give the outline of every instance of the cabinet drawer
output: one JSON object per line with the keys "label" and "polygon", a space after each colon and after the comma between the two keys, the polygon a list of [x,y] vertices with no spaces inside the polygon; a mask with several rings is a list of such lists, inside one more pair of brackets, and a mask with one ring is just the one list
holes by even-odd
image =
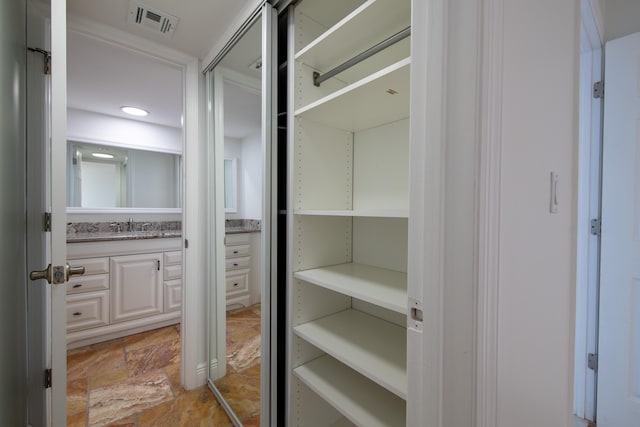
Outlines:
{"label": "cabinet drawer", "polygon": [[165,266],[163,270],[163,279],[166,280],[170,280],[181,279],[182,275],[182,266],[180,265],[174,265],[170,266]]}
{"label": "cabinet drawer", "polygon": [[72,294],[90,291],[103,290],[109,289],[109,274],[98,274],[100,275],[79,276],[71,277],[69,281],[66,285],[67,287],[67,294]]}
{"label": "cabinet drawer", "polygon": [[250,264],[250,259],[249,257],[246,257],[242,258],[234,258],[226,260],[225,264],[226,266],[226,271],[242,269],[246,269],[249,268]]}
{"label": "cabinet drawer", "polygon": [[67,326],[67,331],[71,331],[109,325],[109,291],[104,290],[102,291],[97,291],[77,294],[68,296],[66,304]]}
{"label": "cabinet drawer", "polygon": [[69,265],[76,267],[84,267],[85,271],[84,276],[109,273],[109,260],[108,256],[103,258],[89,258],[69,260]]}
{"label": "cabinet drawer", "polygon": [[227,246],[225,250],[225,257],[228,258],[240,257],[249,256],[250,254],[250,246],[248,245],[238,245],[234,246]]}
{"label": "cabinet drawer", "polygon": [[238,234],[226,234],[225,237],[225,245],[231,246],[232,245],[238,245],[249,244],[250,240],[250,237],[248,233],[240,233]]}
{"label": "cabinet drawer", "polygon": [[182,305],[182,280],[173,280],[164,282],[164,312],[176,311],[180,310]]}
{"label": "cabinet drawer", "polygon": [[173,251],[171,252],[165,252],[164,255],[164,264],[165,266],[172,265],[178,265],[182,263],[182,251]]}
{"label": "cabinet drawer", "polygon": [[243,274],[228,276],[226,279],[226,288],[227,294],[233,294],[237,292],[244,292],[248,290],[248,272]]}

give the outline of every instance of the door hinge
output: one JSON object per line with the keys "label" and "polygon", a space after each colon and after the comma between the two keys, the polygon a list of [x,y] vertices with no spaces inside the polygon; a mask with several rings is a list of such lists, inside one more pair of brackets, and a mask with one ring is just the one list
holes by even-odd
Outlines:
{"label": "door hinge", "polygon": [[52,369],[46,369],[44,373],[44,384],[45,388],[51,388],[52,386]]}
{"label": "door hinge", "polygon": [[49,75],[51,74],[51,54],[50,52],[40,48],[36,48],[28,47],[27,49],[30,51],[42,54],[43,55],[44,65],[44,74]]}
{"label": "door hinge", "polygon": [[593,98],[598,99],[604,98],[604,82],[602,81],[598,81],[600,82],[595,82],[593,85]]}
{"label": "door hinge", "polygon": [[44,218],[43,223],[43,227],[45,232],[51,232],[52,224],[52,214],[49,212],[45,212],[43,216]]}
{"label": "door hinge", "polygon": [[601,220],[598,218],[591,220],[591,226],[590,233],[593,235],[600,236],[601,232]]}
{"label": "door hinge", "polygon": [[587,358],[587,364],[588,368],[596,372],[598,371],[598,354],[590,353],[588,353]]}

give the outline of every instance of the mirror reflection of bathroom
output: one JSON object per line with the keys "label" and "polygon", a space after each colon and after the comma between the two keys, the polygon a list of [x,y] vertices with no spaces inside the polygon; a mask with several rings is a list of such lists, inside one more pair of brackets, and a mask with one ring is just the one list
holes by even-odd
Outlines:
{"label": "mirror reflection of bathroom", "polygon": [[237,423],[243,425],[260,425],[261,299],[262,290],[261,275],[261,225],[263,201],[263,159],[261,121],[261,44],[262,24],[259,18],[228,52],[213,71],[223,78],[217,80],[223,87],[213,85],[214,96],[222,95],[224,150],[225,251],[225,289],[226,327],[226,372],[220,377],[222,371],[210,372],[211,380],[232,411]]}

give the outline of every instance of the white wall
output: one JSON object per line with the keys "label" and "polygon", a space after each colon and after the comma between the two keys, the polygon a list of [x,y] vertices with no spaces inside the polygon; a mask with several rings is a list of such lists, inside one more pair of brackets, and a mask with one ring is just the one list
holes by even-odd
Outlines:
{"label": "white wall", "polygon": [[257,133],[242,140],[241,149],[241,156],[242,160],[240,170],[243,184],[241,196],[243,200],[244,210],[244,219],[262,219],[262,190],[263,184],[261,134]]}
{"label": "white wall", "polygon": [[75,109],[68,109],[67,133],[68,139],[83,142],[92,142],[106,145],[123,146],[148,150],[176,153],[182,153],[183,138],[182,129],[136,121]]}
{"label": "white wall", "polygon": [[[2,0],[0,4],[0,24],[3,29],[3,35],[0,39],[0,99],[2,111],[0,118],[0,197],[2,201],[0,209],[0,267],[5,274],[0,286],[0,344],[3,349],[0,353],[0,425],[26,425],[27,395],[26,334],[26,235],[24,190],[26,185],[25,172],[26,140],[25,130],[26,92],[26,19],[26,1]],[[39,282],[29,286],[46,286]]]}
{"label": "white wall", "polygon": [[[576,181],[579,26],[579,1],[531,0],[505,0],[503,9],[502,114],[500,120],[501,153],[498,296],[497,399],[497,427],[568,426],[572,409],[572,392],[574,317]],[[559,174],[559,210],[557,214],[550,214],[550,175],[552,171]]]}
{"label": "white wall", "polygon": [[225,158],[238,158],[237,169],[238,180],[237,184],[238,192],[238,212],[233,214],[231,213],[226,214],[226,219],[261,219],[262,215],[262,187],[263,183],[262,174],[262,158],[261,135],[259,133],[240,139],[229,137],[225,137]]}
{"label": "white wall", "polygon": [[599,0],[604,16],[605,40],[607,41],[628,35],[633,33],[640,32],[640,2],[637,0]]}

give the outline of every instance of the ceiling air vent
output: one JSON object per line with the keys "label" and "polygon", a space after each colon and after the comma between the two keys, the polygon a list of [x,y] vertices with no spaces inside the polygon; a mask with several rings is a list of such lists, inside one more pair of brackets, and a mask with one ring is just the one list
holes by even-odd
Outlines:
{"label": "ceiling air vent", "polygon": [[129,11],[129,23],[141,26],[147,29],[168,37],[172,36],[178,21],[178,18],[167,13],[154,8],[151,8],[135,0],[131,0]]}

